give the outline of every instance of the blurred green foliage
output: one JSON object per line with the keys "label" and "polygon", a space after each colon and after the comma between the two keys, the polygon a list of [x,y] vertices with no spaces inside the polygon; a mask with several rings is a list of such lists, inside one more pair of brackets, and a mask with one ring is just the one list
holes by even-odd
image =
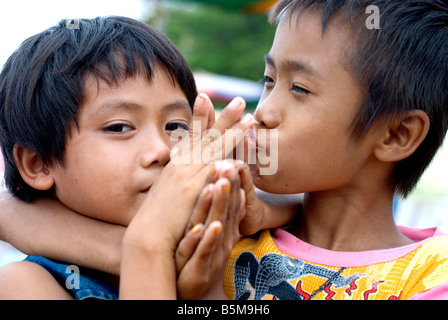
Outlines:
{"label": "blurred green foliage", "polygon": [[[246,14],[241,12],[229,11],[213,5],[205,5],[172,3],[158,9],[159,15],[153,19],[160,19],[164,21],[149,21],[149,23],[155,25],[170,38],[184,55],[193,70],[203,70],[214,73],[244,78],[258,81],[263,77],[264,69],[264,55],[270,50],[274,36],[275,28],[267,23],[266,15]],[[159,1],[159,4],[171,3],[167,1]]]}

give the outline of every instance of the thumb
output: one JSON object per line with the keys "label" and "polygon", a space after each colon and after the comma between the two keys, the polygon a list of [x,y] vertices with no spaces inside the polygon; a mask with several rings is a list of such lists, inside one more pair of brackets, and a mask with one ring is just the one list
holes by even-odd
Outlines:
{"label": "thumb", "polygon": [[204,131],[210,128],[214,125],[215,119],[215,114],[213,105],[209,97],[205,94],[201,92],[196,99],[195,104],[193,110],[192,124],[190,131],[190,136],[194,141],[198,141],[202,138]]}

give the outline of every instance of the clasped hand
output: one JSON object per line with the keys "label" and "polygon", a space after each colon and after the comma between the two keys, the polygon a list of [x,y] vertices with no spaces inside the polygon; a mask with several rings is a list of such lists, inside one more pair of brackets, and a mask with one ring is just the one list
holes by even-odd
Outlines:
{"label": "clasped hand", "polygon": [[[172,158],[182,150],[182,157],[191,157],[189,153],[184,151],[208,148],[215,151],[207,161],[171,161],[166,167],[157,181],[152,187],[138,212],[129,226],[125,236],[126,242],[136,244],[154,253],[165,251],[175,257],[178,297],[185,299],[214,298],[223,297],[221,281],[224,267],[232,249],[240,234],[239,229],[241,222],[249,215],[252,222],[258,220],[253,218],[258,208],[254,191],[248,168],[242,161],[226,160],[229,141],[225,141],[226,131],[230,129],[244,132],[253,128],[254,120],[251,115],[243,117],[245,102],[240,98],[236,98],[224,109],[216,122],[212,103],[206,95],[199,95],[194,108],[193,121],[200,123],[200,133],[190,131],[190,139],[185,140],[189,147],[179,146],[172,151]],[[233,146],[244,142],[244,135],[231,136]],[[212,127],[215,139],[203,139],[204,132]],[[221,136],[216,136],[217,131]]]}

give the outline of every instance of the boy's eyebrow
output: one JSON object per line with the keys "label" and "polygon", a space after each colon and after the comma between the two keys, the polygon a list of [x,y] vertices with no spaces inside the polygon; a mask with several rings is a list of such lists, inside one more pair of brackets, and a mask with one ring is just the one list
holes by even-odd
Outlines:
{"label": "boy's eyebrow", "polygon": [[[117,100],[113,101],[107,102],[100,106],[98,111],[102,111],[114,109],[133,110],[138,111],[144,109],[145,107],[137,103],[121,100]],[[190,106],[186,101],[175,101],[164,106],[161,112],[166,112],[175,111],[181,109],[186,109],[189,113],[193,113]]]}
{"label": "boy's eyebrow", "polygon": [[[285,60],[280,63],[280,68],[283,70],[290,72],[300,72],[305,73],[317,78],[322,78],[322,77],[319,72],[318,72],[311,66],[307,63],[302,61],[289,60]],[[268,53],[264,58],[266,64],[276,69],[276,65],[274,61]]]}
{"label": "boy's eyebrow", "polygon": [[176,101],[168,104],[164,106],[165,107],[161,110],[162,114],[164,112],[170,112],[180,110],[180,111],[184,110],[188,110],[188,113],[192,114],[192,109],[188,103],[187,101],[183,101],[179,100],[181,101]]}
{"label": "boy's eyebrow", "polygon": [[112,101],[109,101],[101,105],[98,109],[99,112],[104,111],[116,109],[130,110],[134,109],[135,110],[139,110],[143,108],[141,105],[134,103],[126,101],[120,100],[116,100]]}

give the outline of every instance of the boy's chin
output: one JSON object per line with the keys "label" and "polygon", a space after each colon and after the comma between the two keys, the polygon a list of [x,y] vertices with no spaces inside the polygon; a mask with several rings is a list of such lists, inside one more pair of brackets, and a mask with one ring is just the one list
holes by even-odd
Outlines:
{"label": "boy's chin", "polygon": [[302,193],[301,189],[299,189],[297,185],[289,185],[285,182],[284,184],[278,181],[284,181],[280,175],[276,174],[261,174],[259,166],[255,164],[249,164],[249,168],[251,173],[252,181],[256,188],[268,193],[275,194],[295,194]]}
{"label": "boy's chin", "polygon": [[252,180],[255,187],[263,191],[270,193],[277,194],[282,194],[281,190],[278,190],[278,189],[275,182],[275,175],[261,175],[259,166],[256,164],[249,164],[249,168],[251,173]]}

